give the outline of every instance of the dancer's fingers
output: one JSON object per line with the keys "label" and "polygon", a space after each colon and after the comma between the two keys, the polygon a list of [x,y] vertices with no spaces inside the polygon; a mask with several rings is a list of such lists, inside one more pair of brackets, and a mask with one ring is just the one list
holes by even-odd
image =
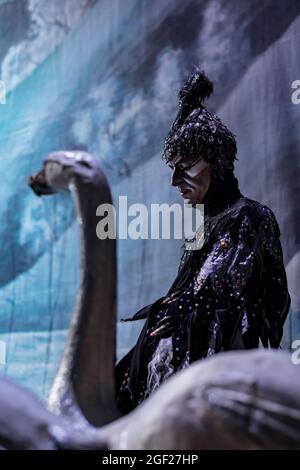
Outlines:
{"label": "dancer's fingers", "polygon": [[172,331],[173,327],[171,325],[167,324],[164,325],[154,330],[150,335],[151,336],[158,336],[162,334],[162,333],[164,334],[168,331]]}

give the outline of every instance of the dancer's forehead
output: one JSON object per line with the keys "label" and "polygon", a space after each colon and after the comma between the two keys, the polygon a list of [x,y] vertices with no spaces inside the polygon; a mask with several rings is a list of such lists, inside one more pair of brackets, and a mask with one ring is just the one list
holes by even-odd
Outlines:
{"label": "dancer's forehead", "polygon": [[178,154],[177,154],[170,160],[169,165],[171,169],[174,169],[178,167],[180,168],[187,169],[191,167],[203,159],[202,155],[192,156],[186,156]]}

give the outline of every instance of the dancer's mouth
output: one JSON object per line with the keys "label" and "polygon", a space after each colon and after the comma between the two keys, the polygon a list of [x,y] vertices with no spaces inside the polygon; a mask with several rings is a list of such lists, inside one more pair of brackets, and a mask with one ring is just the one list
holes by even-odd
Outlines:
{"label": "dancer's mouth", "polygon": [[190,191],[190,189],[185,187],[179,187],[179,190],[182,195],[184,195]]}

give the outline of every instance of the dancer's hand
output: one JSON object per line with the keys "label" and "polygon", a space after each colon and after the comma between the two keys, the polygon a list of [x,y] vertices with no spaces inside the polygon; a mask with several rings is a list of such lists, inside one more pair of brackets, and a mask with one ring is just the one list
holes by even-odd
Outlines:
{"label": "dancer's hand", "polygon": [[165,316],[156,324],[154,328],[155,328],[150,334],[151,337],[163,336],[164,335],[167,333],[172,333],[173,329],[174,331],[174,327],[171,323],[171,315],[166,315],[168,316]]}
{"label": "dancer's hand", "polygon": [[175,301],[179,298],[180,294],[178,292],[174,292],[176,293],[170,294],[171,295],[165,297],[163,301],[162,300],[161,305],[166,305],[170,304],[174,301]]}

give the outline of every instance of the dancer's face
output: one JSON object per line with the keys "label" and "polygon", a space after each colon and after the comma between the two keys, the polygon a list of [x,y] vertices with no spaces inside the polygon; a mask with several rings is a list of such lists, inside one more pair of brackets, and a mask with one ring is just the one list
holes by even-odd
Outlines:
{"label": "dancer's face", "polygon": [[200,157],[198,159],[190,160],[179,155],[176,155],[169,164],[173,171],[171,183],[173,186],[178,187],[185,203],[190,204],[202,203],[203,200],[208,191],[211,180],[211,165]]}

